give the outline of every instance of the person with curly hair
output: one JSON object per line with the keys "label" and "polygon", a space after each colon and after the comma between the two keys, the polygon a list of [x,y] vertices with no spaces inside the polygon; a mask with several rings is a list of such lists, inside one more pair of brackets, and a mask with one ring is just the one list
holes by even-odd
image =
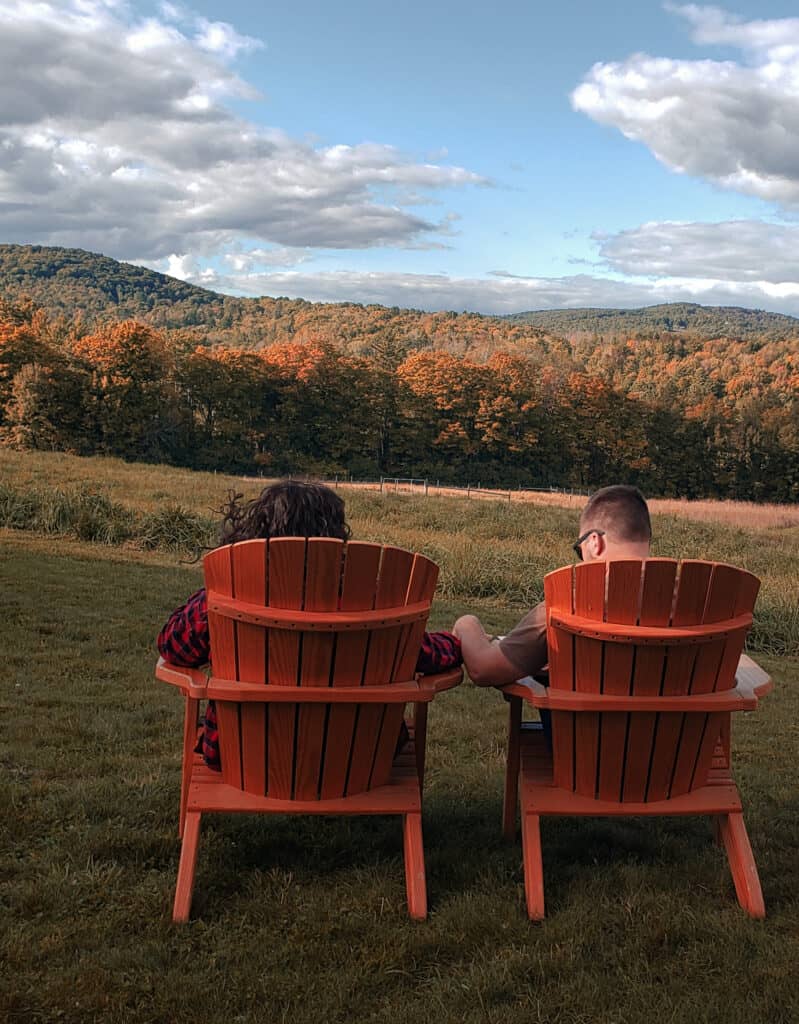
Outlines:
{"label": "person with curly hair", "polygon": [[[352,534],[345,517],[345,503],[335,491],[321,483],[285,480],[266,487],[256,499],[245,502],[242,495],[230,492],[226,505],[219,511],[222,516],[219,544],[224,545],[250,540],[280,537],[327,537],[347,541]],[[171,614],[158,636],[157,645],[160,654],[169,663],[185,667],[200,667],[212,659],[205,588],[201,588]],[[416,670],[424,675],[441,672],[461,664],[460,642],[451,632],[424,633]],[[215,704],[209,700],[205,714],[201,749],[206,765],[218,771],[221,767]],[[403,723],[398,748],[408,739],[407,730]]]}

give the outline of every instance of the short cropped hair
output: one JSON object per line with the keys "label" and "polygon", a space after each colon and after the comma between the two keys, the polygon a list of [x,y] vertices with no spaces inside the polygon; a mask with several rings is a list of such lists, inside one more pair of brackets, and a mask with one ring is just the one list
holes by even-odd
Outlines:
{"label": "short cropped hair", "polygon": [[617,541],[628,542],[650,541],[652,534],[650,515],[646,501],[638,488],[630,485],[612,485],[599,490],[591,496],[581,515],[581,526],[603,529]]}

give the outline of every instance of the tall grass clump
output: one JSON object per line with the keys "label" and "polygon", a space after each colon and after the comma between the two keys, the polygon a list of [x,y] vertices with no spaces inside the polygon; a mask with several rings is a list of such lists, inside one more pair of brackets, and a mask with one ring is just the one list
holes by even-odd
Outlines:
{"label": "tall grass clump", "polygon": [[85,541],[114,545],[128,541],[135,534],[135,513],[104,495],[85,487],[71,489],[57,488],[41,488],[17,490],[6,485],[0,485],[0,526],[15,529],[29,530],[50,535],[69,535]]}
{"label": "tall grass clump", "polygon": [[173,502],[153,512],[137,512],[84,485],[73,488],[40,488],[18,489],[0,484],[0,527],[75,538],[79,540],[114,546],[126,544],[150,550],[158,549],[197,556],[205,548],[213,546],[215,539],[215,527],[212,521]]}
{"label": "tall grass clump", "polygon": [[32,529],[37,509],[37,504],[35,492],[21,492],[5,484],[0,484],[0,526],[11,529]]}
{"label": "tall grass clump", "polygon": [[163,508],[141,516],[138,525],[136,539],[138,545],[146,549],[159,549],[182,553],[191,553],[197,556],[205,549],[213,547],[216,540],[217,528],[214,522],[176,504],[168,504]]}

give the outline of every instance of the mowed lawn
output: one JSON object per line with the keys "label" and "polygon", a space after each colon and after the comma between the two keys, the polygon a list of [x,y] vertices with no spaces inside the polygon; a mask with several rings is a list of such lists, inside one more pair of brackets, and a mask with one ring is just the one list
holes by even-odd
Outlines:
{"label": "mowed lawn", "polygon": [[[109,547],[13,530],[0,531],[3,672],[0,768],[7,807],[2,817],[0,965],[0,1019],[15,1021],[203,1022],[484,1021],[490,1022],[789,1021],[799,1020],[799,896],[799,661],[795,658],[796,578],[788,534],[750,534],[704,524],[694,534],[669,519],[656,523],[662,555],[679,546],[692,556],[742,554],[764,578],[769,615],[760,622],[761,646],[767,647],[772,620],[787,658],[754,652],[777,682],[757,712],[735,719],[734,759],[767,906],[766,922],[750,922],[736,904],[727,865],[704,820],[546,820],[543,831],[548,919],[531,926],[524,913],[520,844],[504,844],[499,831],[506,708],[499,694],[465,685],[435,701],[431,714],[424,826],[431,914],[421,925],[406,918],[399,820],[218,816],[205,819],[192,921],[175,927],[170,918],[179,849],[177,826],[182,708],[176,692],[152,679],[155,634],[169,611],[199,585],[200,571],[171,554]],[[370,498],[352,511],[357,534],[434,549],[447,562],[432,625],[446,627],[462,611],[477,610],[494,631],[509,627],[523,606],[525,569],[533,599],[543,570],[567,559],[576,513],[549,509],[516,536],[510,512],[473,511],[442,499],[422,506]],[[793,590],[782,595],[782,579],[793,575]]]}

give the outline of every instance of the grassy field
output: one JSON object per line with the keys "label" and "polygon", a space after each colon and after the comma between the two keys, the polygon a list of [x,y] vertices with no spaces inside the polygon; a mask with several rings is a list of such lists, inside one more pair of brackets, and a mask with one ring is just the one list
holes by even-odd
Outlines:
{"label": "grassy field", "polygon": [[[432,705],[424,830],[432,915],[424,925],[411,924],[405,912],[400,829],[397,820],[211,817],[204,828],[192,922],[183,928],[169,922],[176,867],[181,710],[175,693],[152,679],[153,639],[166,614],[199,584],[200,569],[163,545],[145,551],[135,535],[121,545],[89,543],[63,533],[0,529],[0,588],[4,606],[0,770],[7,801],[1,843],[0,1020],[85,1022],[489,1022],[493,1024],[670,1021],[790,1022],[799,1019],[795,974],[799,948],[797,881],[799,690],[796,529],[773,526],[755,530],[657,516],[656,553],[723,558],[751,568],[765,581],[754,646],[778,686],[754,716],[738,716],[733,743],[739,783],[770,917],[753,923],[738,909],[725,863],[702,820],[548,820],[542,828],[549,918],[535,927],[524,916],[520,846],[503,844],[499,831],[506,709],[499,695],[464,685]],[[503,630],[539,595],[541,573],[569,559],[577,511],[347,493],[354,534],[427,550],[443,563],[442,584],[432,623],[441,628],[466,609],[480,613],[491,630]],[[59,485],[92,487],[141,516],[176,504],[209,519],[234,479],[93,460],[1,453],[0,484],[45,498]]]}

